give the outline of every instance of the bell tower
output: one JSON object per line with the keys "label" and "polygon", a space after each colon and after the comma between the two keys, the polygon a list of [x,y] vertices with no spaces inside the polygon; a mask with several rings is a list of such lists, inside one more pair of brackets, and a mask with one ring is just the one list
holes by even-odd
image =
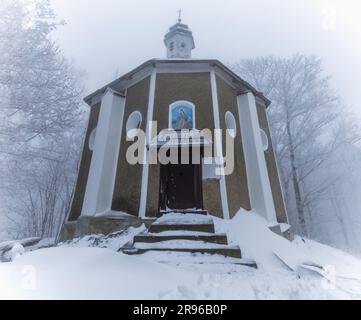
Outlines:
{"label": "bell tower", "polygon": [[181,14],[181,10],[179,10],[179,17],[176,24],[171,27],[168,32],[165,36],[164,40],[167,50],[167,58],[172,59],[170,58],[178,59],[176,58],[185,59],[192,59],[192,51],[195,47],[194,39],[191,31],[188,27],[188,25],[182,23]]}

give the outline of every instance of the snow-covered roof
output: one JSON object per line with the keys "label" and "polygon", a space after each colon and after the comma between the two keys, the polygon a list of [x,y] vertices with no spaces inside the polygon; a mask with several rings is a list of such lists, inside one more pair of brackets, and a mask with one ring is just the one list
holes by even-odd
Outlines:
{"label": "snow-covered roof", "polygon": [[230,69],[218,60],[214,59],[151,59],[142,64],[131,71],[87,96],[83,99],[88,105],[92,106],[92,99],[97,96],[104,94],[108,87],[118,92],[123,92],[126,87],[127,87],[127,83],[131,82],[137,75],[142,73],[147,68],[151,69],[162,66],[167,65],[174,65],[185,64],[190,65],[192,64],[196,67],[197,64],[207,64],[213,67],[215,67],[216,71],[221,71],[228,75],[232,80],[232,82],[238,89],[242,93],[250,91],[257,97],[263,101],[267,107],[271,104],[271,101],[267,98],[262,93],[257,90],[250,84],[246,81],[241,78],[235,73]]}

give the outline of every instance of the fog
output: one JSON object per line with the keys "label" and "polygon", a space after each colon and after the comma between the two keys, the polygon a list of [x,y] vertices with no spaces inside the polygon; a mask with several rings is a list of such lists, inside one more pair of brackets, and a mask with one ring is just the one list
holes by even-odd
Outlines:
{"label": "fog", "polygon": [[[297,233],[361,254],[361,223],[359,194],[361,189],[360,127],[348,120],[357,120],[361,115],[358,103],[361,98],[361,23],[358,15],[361,10],[360,1],[293,0],[218,1],[162,0],[50,0],[51,6],[49,12],[46,1],[37,1],[43,5],[42,10],[26,12],[35,19],[34,28],[28,27],[28,21],[21,14],[29,1],[3,0],[3,10],[0,22],[0,91],[6,93],[0,96],[0,140],[1,150],[0,217],[0,238],[53,237],[60,229],[71,202],[73,188],[76,180],[86,118],[81,112],[84,108],[83,97],[148,60],[154,58],[165,58],[166,54],[163,38],[169,27],[176,23],[180,8],[182,21],[193,31],[196,47],[193,58],[213,58],[237,68],[236,63],[248,58],[259,66],[255,68],[239,63],[237,72],[245,78],[252,75],[268,80],[264,73],[256,73],[265,65],[275,66],[269,79],[281,79],[267,86],[257,86],[262,92],[272,87],[269,98],[274,101],[269,113],[270,124],[274,131],[285,126],[284,114],[294,114],[293,123],[288,123],[289,127],[300,129],[288,133],[302,145],[296,152],[283,131],[273,140],[284,180],[302,185],[303,191],[315,195],[324,183],[326,190],[317,195],[312,206],[305,195],[303,207],[308,208],[310,231]],[[286,100],[277,86],[285,80],[284,89],[295,85],[294,77],[299,80],[299,86],[293,87],[295,95],[302,91],[302,99],[292,99],[296,102],[285,110],[279,102]],[[288,192],[288,210],[297,221],[292,186]],[[67,22],[52,31],[52,16],[47,15],[53,8],[58,20]],[[302,172],[313,172],[309,179],[296,181]],[[299,105],[304,108],[304,122],[299,120]],[[291,149],[296,162],[291,166],[288,158]],[[81,80],[73,66],[85,72]],[[322,71],[319,62],[312,55],[322,58]],[[325,75],[332,75],[331,87]],[[254,60],[266,56],[279,57],[283,59],[269,58]],[[358,117],[349,117],[349,111],[355,113]],[[296,200],[297,210],[303,209]],[[340,106],[348,112],[338,112]],[[54,40],[61,50],[57,52]],[[1,235],[3,229],[10,235]],[[18,90],[25,87],[32,91]],[[317,76],[309,75],[313,70]],[[54,201],[44,201],[49,197]]]}
{"label": "fog", "polygon": [[196,45],[194,58],[216,58],[225,63],[233,63],[240,59],[266,55],[289,56],[297,52],[308,55],[314,54],[322,58],[326,72],[332,75],[334,86],[343,98],[345,103],[351,110],[361,114],[357,104],[361,99],[361,91],[359,85],[361,81],[361,21],[358,16],[361,11],[361,3],[356,0],[341,1],[309,0],[290,1],[286,0],[264,0],[246,1],[236,0],[218,1],[200,0],[196,1],[182,0],[167,1],[161,0],[144,1],[140,0],[52,0],[53,6],[60,19],[66,20],[66,25],[58,29],[55,36],[69,58],[74,59],[77,65],[87,73],[86,82],[87,93],[94,90],[148,59],[165,57],[165,49],[163,43],[163,37],[169,27],[177,21],[178,9],[182,9],[183,22],[189,25],[194,34]]}

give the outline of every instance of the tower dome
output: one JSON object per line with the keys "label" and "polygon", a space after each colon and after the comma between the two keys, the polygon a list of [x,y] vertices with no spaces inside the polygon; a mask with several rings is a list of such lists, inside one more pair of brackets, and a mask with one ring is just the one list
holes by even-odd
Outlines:
{"label": "tower dome", "polygon": [[191,31],[188,27],[188,25],[182,23],[180,16],[178,22],[170,28],[166,35],[165,34],[164,42],[166,46],[167,50],[167,58],[171,58],[190,59],[192,58],[192,51],[195,47],[194,39]]}

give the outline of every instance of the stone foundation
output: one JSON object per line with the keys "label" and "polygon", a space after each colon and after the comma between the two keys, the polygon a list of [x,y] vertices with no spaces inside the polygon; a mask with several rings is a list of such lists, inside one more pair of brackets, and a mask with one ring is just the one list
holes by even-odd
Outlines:
{"label": "stone foundation", "polygon": [[[64,224],[57,241],[58,243],[89,235],[96,234],[107,235],[124,230],[126,230],[131,227],[138,228],[144,223],[148,230],[150,226],[156,218],[141,218],[128,216],[130,217],[80,217],[76,222],[68,222]],[[283,233],[279,224],[269,227],[271,231],[291,241],[294,239],[294,235],[290,229]]]}
{"label": "stone foundation", "polygon": [[108,235],[120,231],[125,230],[131,227],[137,228],[144,224],[148,227],[155,220],[147,218],[143,219],[136,217],[109,218],[107,217],[81,217],[75,222],[68,222],[64,224],[61,231],[57,242],[62,242],[70,240],[88,235],[97,234]]}
{"label": "stone foundation", "polygon": [[268,228],[270,229],[270,230],[278,235],[279,235],[285,238],[290,241],[292,241],[294,240],[294,236],[291,230],[291,229],[286,230],[288,231],[283,232],[282,233],[281,228],[279,224],[276,225]]}

